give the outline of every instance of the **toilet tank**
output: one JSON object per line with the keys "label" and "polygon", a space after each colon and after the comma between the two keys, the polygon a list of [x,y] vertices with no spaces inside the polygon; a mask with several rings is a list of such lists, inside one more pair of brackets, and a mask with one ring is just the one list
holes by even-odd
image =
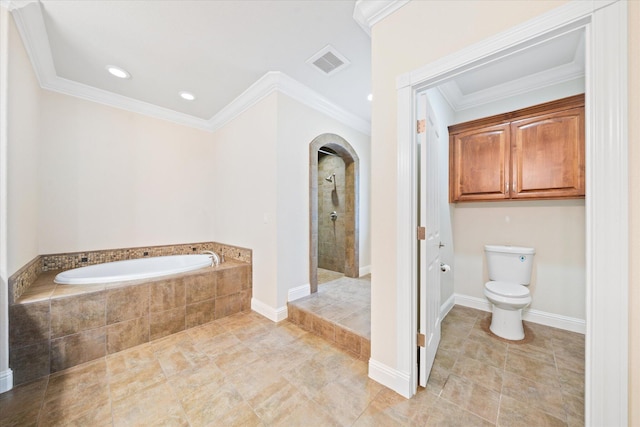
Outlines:
{"label": "toilet tank", "polygon": [[526,285],[530,284],[535,249],[526,247],[493,245],[485,245],[485,254],[486,254],[489,279],[493,281],[503,281]]}

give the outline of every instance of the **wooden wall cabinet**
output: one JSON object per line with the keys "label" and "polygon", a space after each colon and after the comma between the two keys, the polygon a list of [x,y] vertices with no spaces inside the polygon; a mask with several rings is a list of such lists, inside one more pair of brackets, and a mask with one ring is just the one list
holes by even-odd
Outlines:
{"label": "wooden wall cabinet", "polygon": [[450,141],[450,202],[507,200],[512,199],[556,199],[585,197],[584,94],[511,112],[449,127]]}

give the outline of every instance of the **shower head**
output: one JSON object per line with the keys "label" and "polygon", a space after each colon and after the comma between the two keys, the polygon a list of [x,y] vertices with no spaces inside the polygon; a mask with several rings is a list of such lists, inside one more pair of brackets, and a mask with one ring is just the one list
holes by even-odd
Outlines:
{"label": "shower head", "polygon": [[324,179],[327,181],[333,183],[333,180],[335,176],[335,174],[333,174],[328,176]]}

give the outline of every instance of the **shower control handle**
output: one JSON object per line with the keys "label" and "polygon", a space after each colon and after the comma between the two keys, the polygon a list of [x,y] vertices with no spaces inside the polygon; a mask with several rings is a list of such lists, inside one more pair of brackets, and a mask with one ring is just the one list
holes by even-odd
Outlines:
{"label": "shower control handle", "polygon": [[330,214],[330,217],[331,221],[336,221],[338,217],[338,215],[336,211],[332,211]]}

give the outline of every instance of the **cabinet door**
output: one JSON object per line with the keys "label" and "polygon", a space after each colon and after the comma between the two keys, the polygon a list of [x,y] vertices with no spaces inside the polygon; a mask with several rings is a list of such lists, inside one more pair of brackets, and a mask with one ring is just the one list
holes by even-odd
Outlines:
{"label": "cabinet door", "polygon": [[512,146],[512,179],[511,198],[568,198],[584,196],[585,192],[584,183],[585,156],[584,149],[584,108],[577,108],[512,122],[511,126]]}
{"label": "cabinet door", "polygon": [[470,130],[450,135],[450,150],[454,153],[450,157],[450,201],[497,200],[508,198],[508,185],[509,167],[510,163],[509,138],[510,128],[508,123]]}

